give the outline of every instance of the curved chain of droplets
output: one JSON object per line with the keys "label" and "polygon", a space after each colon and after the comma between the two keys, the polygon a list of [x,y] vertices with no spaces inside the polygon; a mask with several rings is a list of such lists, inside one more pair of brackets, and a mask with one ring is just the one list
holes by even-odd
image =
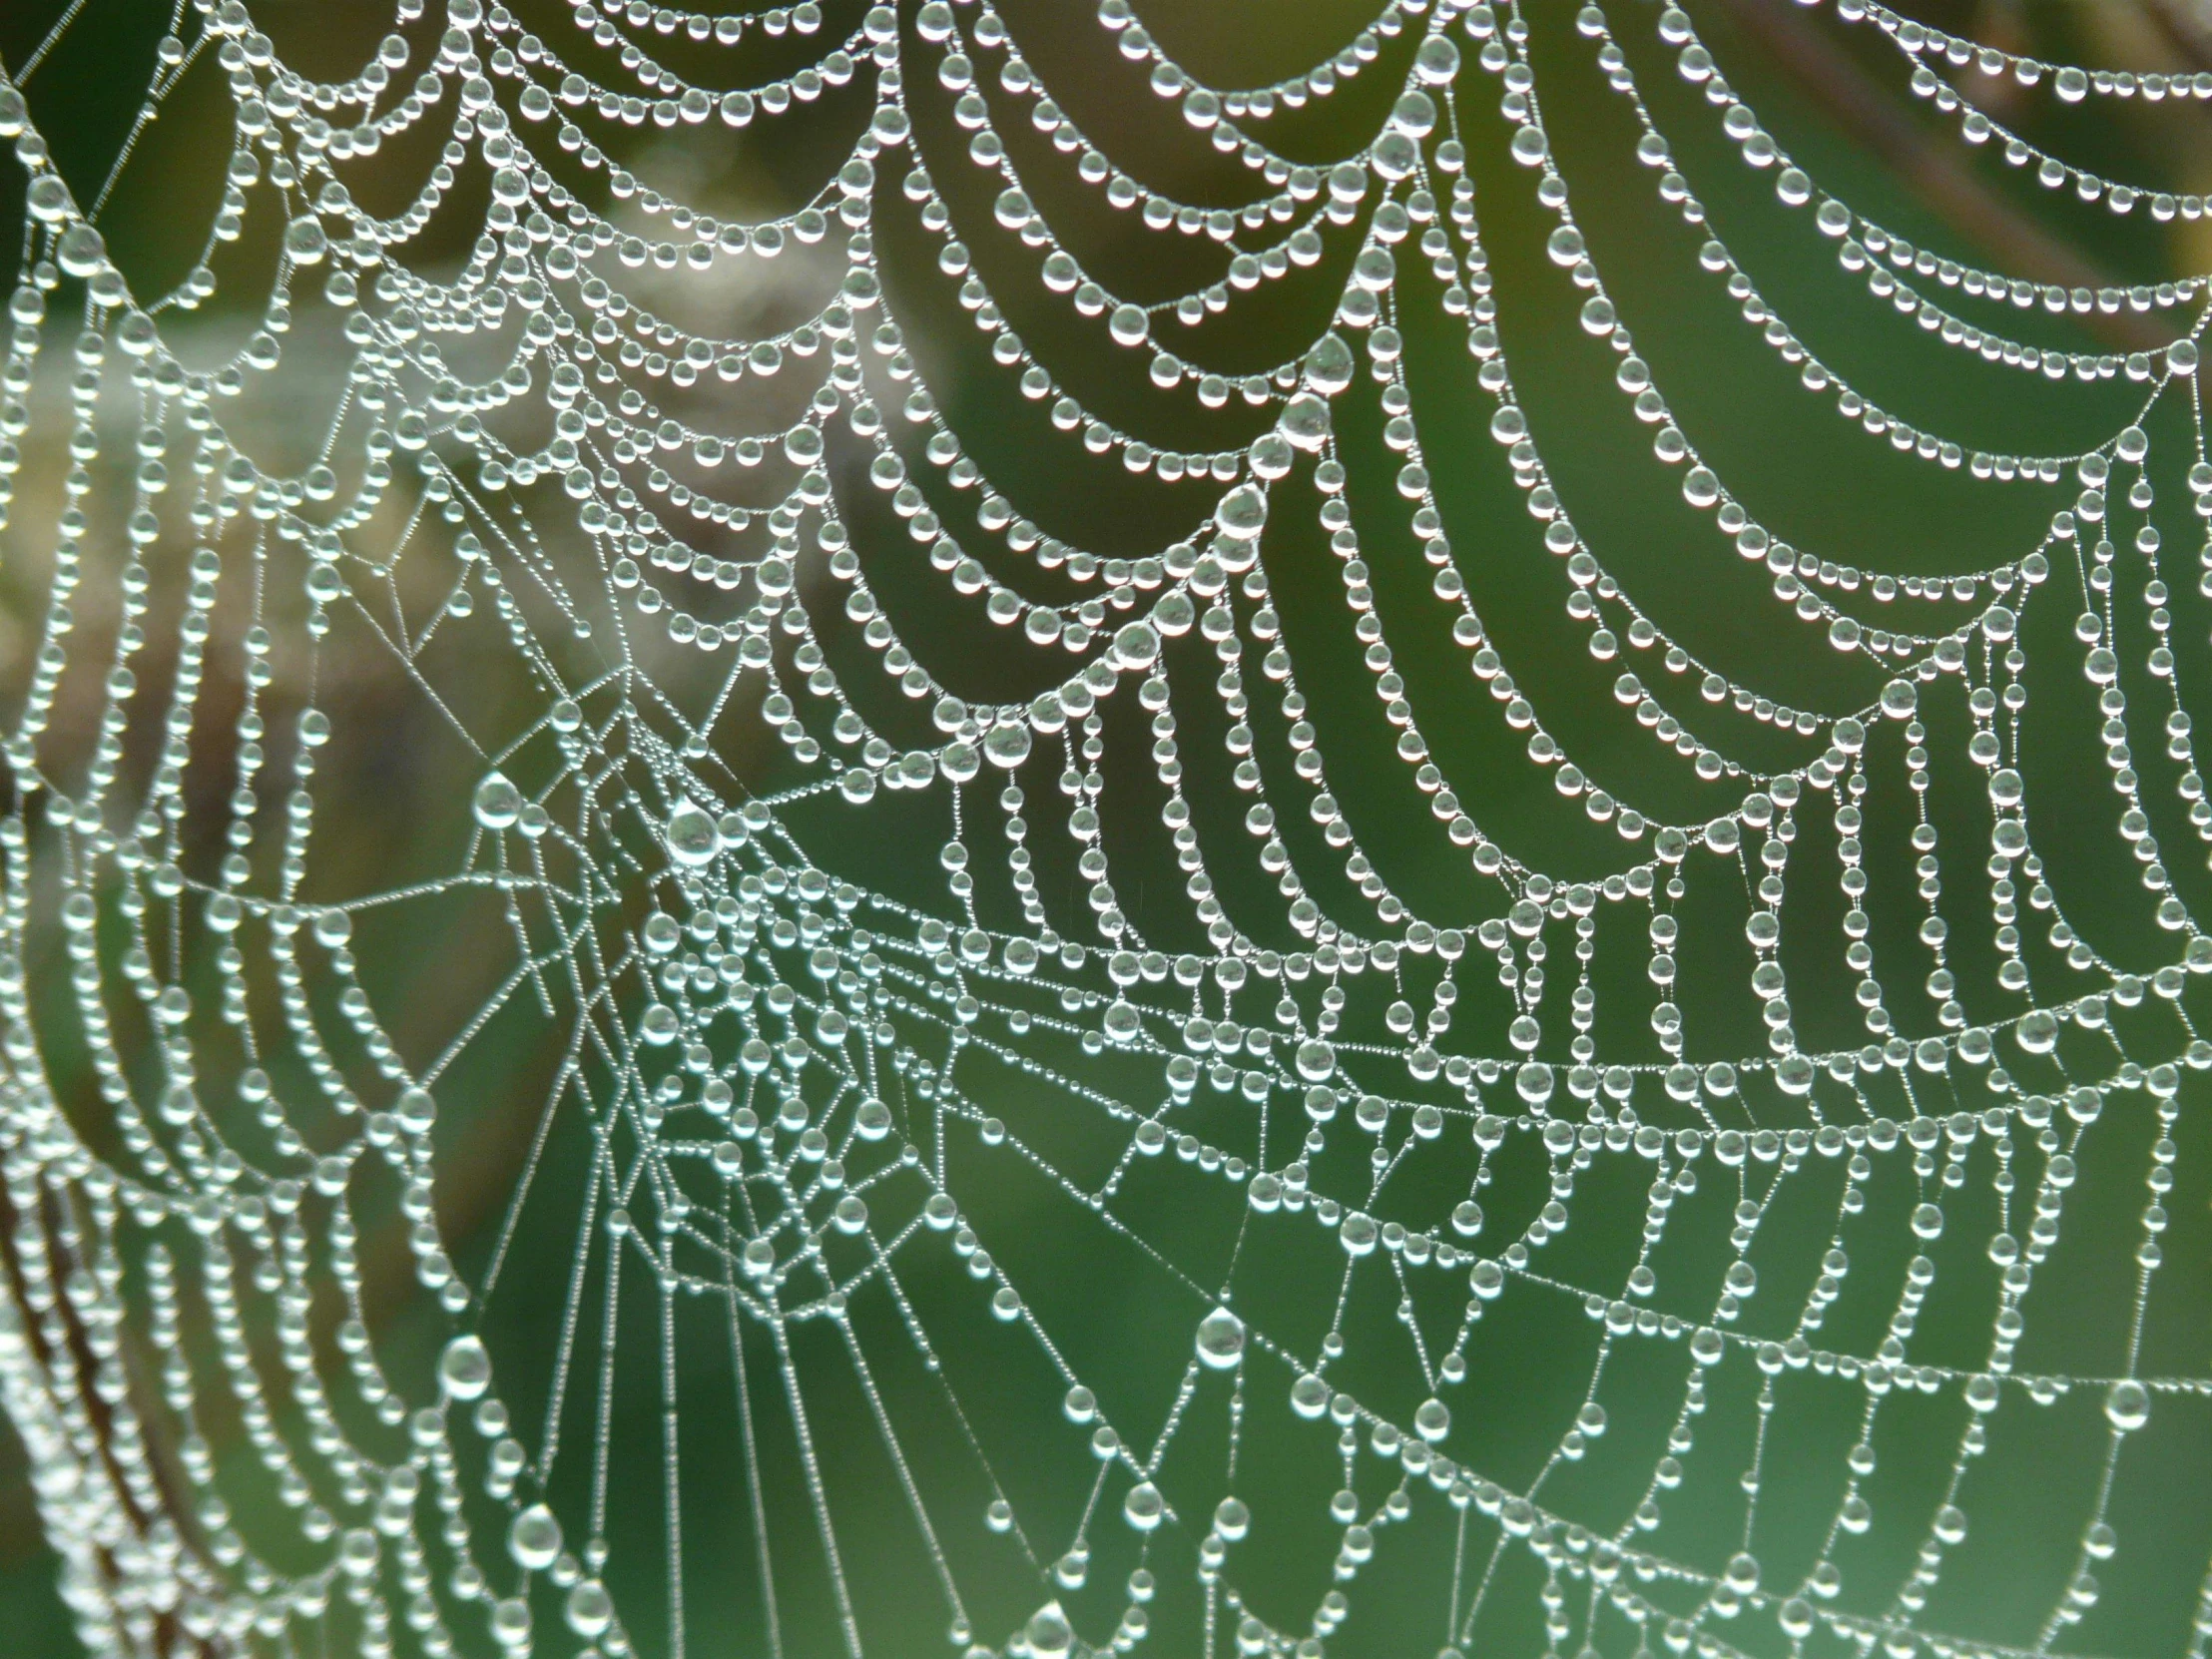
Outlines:
{"label": "curved chain of droplets", "polygon": [[[661,67],[637,39],[681,33],[729,47],[753,28],[813,35],[814,5],[739,20],[574,0],[575,22],[648,96],[618,93],[569,69],[500,7],[451,0],[434,64],[387,99],[411,56],[395,34],[344,84],[305,81],[276,59],[238,0],[196,4],[200,34],[160,51],[157,95],[212,43],[240,112],[212,254],[266,177],[287,203],[286,261],[263,324],[232,362],[189,370],[154,319],[214,292],[205,263],[175,294],[128,291],[19,98],[0,83],[39,261],[11,303],[0,505],[22,461],[63,276],[85,282],[45,638],[5,753],[20,804],[0,826],[8,875],[0,1012],[17,1298],[0,1303],[0,1389],[31,1450],[77,1607],[101,1645],[140,1651],[172,1624],[199,1641],[275,1641],[348,1610],[360,1652],[555,1645],[532,1585],[588,1651],[629,1651],[602,1575],[611,1548],[602,1424],[585,1543],[533,1496],[550,1480],[558,1409],[534,1455],[467,1325],[502,1266],[471,1288],[447,1260],[433,1210],[438,1070],[397,1053],[356,973],[352,916],[367,904],[497,894],[517,941],[502,997],[572,998],[572,1058],[557,1093],[591,1122],[598,1149],[579,1210],[674,1304],[693,1295],[779,1335],[883,1286],[934,1367],[933,1338],[900,1291],[895,1259],[944,1234],[990,1303],[1033,1335],[1068,1384],[1067,1413],[1148,1540],[1162,1525],[1196,1533],[1209,1621],[1233,1619],[1239,1651],[1318,1653],[1422,1485],[1542,1562],[1555,1651],[1603,1606],[1678,1652],[1733,1653],[1727,1620],[1763,1614],[1790,1642],[1823,1625],[1866,1651],[1918,1652],[1915,1619],[1967,1523],[1957,1497],[1992,1411],[2104,1391],[2108,1470],[2159,1395],[2207,1391],[2208,1379],[2021,1375],[2012,1368],[2035,1271],[2108,1097],[2146,1094],[2164,1130],[2176,1121],[2180,1073],[2212,1065],[2181,998],[2212,944],[2174,889],[2132,760],[2106,526],[2130,513],[2162,697],[2158,720],[2200,840],[2212,837],[2172,654],[2147,440],[2138,424],[2073,457],[1993,456],[1875,411],[1811,357],[1717,240],[1706,258],[1748,321],[1871,434],[1977,477],[2055,480],[2071,468],[2083,491],[2033,551],[1988,571],[1901,582],[1796,551],[1753,520],[1675,423],[1574,227],[1517,13],[1395,0],[1332,65],[1272,88],[1218,93],[1175,65],[1115,0],[1099,18],[1154,87],[1276,194],[1232,215],[1150,192],[1073,128],[989,6],[877,10],[811,69],[714,95]],[[1635,412],[1742,557],[1837,648],[1895,659],[1879,703],[1836,715],[1780,707],[1669,640],[1581,539],[1516,399],[1467,172],[1460,51],[1501,82],[1512,153]],[[488,755],[463,870],[343,906],[300,901],[331,716],[310,705],[281,761],[259,694],[273,681],[275,592],[303,583],[310,643],[396,566],[378,508],[453,528],[457,577],[406,649],[472,614],[480,597],[547,695],[542,718]],[[1632,673],[1613,688],[1661,747],[1742,804],[1703,826],[1663,825],[1566,757],[1477,615],[1435,498],[1405,375],[1395,251],[1413,242],[1463,319],[1492,431],[1570,583],[1567,611],[1605,663],[1629,646],[1762,722],[1823,742],[1810,764],[1755,773],[1692,733]],[[1356,380],[1363,346],[1386,414],[1399,492],[1455,641],[1558,791],[1641,850],[1601,883],[1532,868],[1491,839],[1432,758],[1390,649],[1348,497],[1330,404]],[[1474,1298],[1442,1354],[1418,1355],[1432,1390],[1399,1422],[1327,1381],[1346,1353],[1342,1315],[1316,1354],[1231,1313],[1228,1283],[1199,1283],[1114,1217],[1132,1160],[1174,1152],[1257,1216],[1328,1229],[1402,1280],[1467,1272]],[[1053,425],[1164,480],[1222,485],[1212,523],[1134,561],[1046,535],[969,454],[923,385],[888,303],[874,223],[899,197],[935,241],[962,304]],[[947,1184],[947,1123],[1019,1158],[1145,1250],[1194,1309],[1195,1346],[1171,1426],[1148,1453],[1121,1438]],[[1395,752],[1506,913],[1465,931],[1424,913],[1362,849],[1330,786],[1259,551],[1305,464]],[[1871,725],[1904,723],[1908,782],[1926,801],[1932,763],[1921,705],[1955,678],[1993,812],[1988,871],[2000,984],[2017,1011],[1973,1023],[1945,962],[1936,833],[1924,807],[1913,840],[1936,1036],[1906,1040],[1874,976],[1861,801]],[[2026,826],[2019,615],[2056,560],[2079,567],[2085,609],[2074,630],[2098,691],[2120,829],[2175,940],[2172,959],[2140,977],[2105,962],[2060,913]],[[1755,1365],[1763,1425],[1778,1379],[1807,1368],[1866,1394],[1829,1546],[1801,1582],[1766,1583],[1754,1547],[1757,1488],[1725,1567],[1645,1548],[1695,1442],[1709,1376]],[[1228,1562],[1251,1511],[1233,1494],[1210,1517],[1176,1515],[1154,1479],[1174,1427],[1208,1370],[1287,1382],[1295,1414],[1341,1428],[1336,1585],[1291,1629],[1246,1606]],[[1152,377],[1217,409],[1238,393],[1279,428],[1203,455],[1156,450],[1069,396],[1010,330],[915,151],[904,76],[923,64],[1001,184],[999,226]],[[2002,1273],[1989,1357],[1978,1370],[1917,1365],[1906,1357],[1937,1267],[1916,1254],[1874,1353],[1817,1346],[1878,1161],[1911,1163],[1914,1233],[1939,1235],[1942,1197],[1991,1146],[2008,1217],[2016,1164],[2036,1168],[2032,1226],[1987,1242]],[[190,522],[165,751],[141,801],[120,790],[150,570],[135,555],[120,573],[123,625],[90,756],[43,745],[68,661],[92,464],[110,448],[97,403],[119,366],[139,405],[128,538],[150,560],[181,516]],[[758,719],[850,808],[950,785],[956,834],[944,847],[950,923],[823,871],[783,826],[786,798],[743,800],[716,783],[712,730],[745,677],[766,685]],[[566,112],[638,128],[747,127],[872,73],[872,120],[815,201],[763,224],[724,224],[640,185]],[[1498,1296],[1569,1294],[1604,1328],[1585,1402],[1533,1484],[1507,1490],[1452,1456],[1445,1396],[1464,1376],[1476,1328]],[[869,480],[962,600],[1078,664],[1025,704],[968,705],[903,640],[864,575],[826,460],[831,418],[870,452]],[[1024,191],[979,90],[981,54],[1078,176],[1150,228],[1232,251],[1225,281],[1177,300],[1132,304],[1093,282]],[[1879,1613],[1838,1606],[1838,1536],[1868,1527],[1874,1424],[1885,1395],[1957,1389],[1971,1409],[1920,1559]],[[1735,864],[1759,841],[1747,927],[1771,1053],[1693,1065],[1673,995],[1676,912],[1700,856]],[[281,358],[294,291],[321,264],[356,352],[320,461],[294,476],[268,472],[223,434],[218,400],[243,395]],[[1615,1345],[1685,1343],[1695,1363],[1634,1522],[1594,1535],[1539,1500],[1605,1431],[1597,1391]],[[1098,803],[1106,788],[1103,704],[1135,692],[1204,953],[1151,949],[1119,904]],[[1268,949],[1230,917],[1201,847],[1166,665],[1194,630],[1220,664],[1214,694],[1254,858],[1305,944]],[[1799,1046],[1778,951],[1796,818],[1830,796],[1864,1048]],[[1322,229],[1362,226],[1336,328],[1272,373],[1224,377],[1179,360],[1154,335],[1323,258]],[[623,291],[621,272],[768,259],[844,238],[836,295],[805,322],[749,340],[704,338]],[[255,614],[222,859],[212,879],[182,869],[188,763],[225,561],[242,542]],[[402,1183],[414,1278],[451,1315],[434,1401],[415,1403],[382,1373],[349,1184],[372,1161]],[[80,1139],[51,1082],[33,1013],[34,869],[59,856],[67,977],[121,1158]],[[1738,1331],[1760,1225],[1802,1169],[1846,1169],[1836,1235],[1793,1333]],[[1643,1245],[1623,1284],[1576,1286],[1542,1271],[1580,1173],[1603,1158],[1654,1166]],[[1011,1134],[953,1080],[964,1052],[1119,1126],[1125,1149],[1103,1185],[1085,1188]],[[1334,169],[1296,167],[1247,135],[1415,36],[1388,125]],[[1657,1313],[1651,1258],[1709,1156],[1746,1190],[1720,1292],[1703,1321]],[[1592,1033],[1597,916],[1642,907],[1664,1061],[1608,1064]],[[272,1041],[302,1062],[313,1089],[296,1099],[251,1062],[237,1076],[266,1151],[204,1094],[180,944],[210,951],[220,1008],[251,1061]],[[220,1493],[203,1396],[222,1392],[324,1566],[275,1565]],[[1057,608],[994,576],[938,518],[874,396],[892,396],[950,492],[974,492],[995,564],[1028,558],[1098,596]],[[1456,1120],[1482,1167],[1448,1234],[1377,1221],[1382,1184]],[[770,378],[827,357],[805,417],[732,435],[663,411],[661,387]],[[457,92],[459,114],[417,199],[389,220],[363,213],[332,164],[371,155]],[[830,667],[817,622],[841,596],[882,674],[931,711],[941,742],[900,749]],[[1948,343],[2078,378],[2124,373],[2196,408],[2194,329],[2161,358],[2037,355],[1946,314],[1930,326]],[[1020,782],[1055,748],[1090,914],[1056,928],[1029,858],[1030,816],[1051,810]],[[396,252],[431,220],[472,154],[492,169],[492,208],[465,269],[448,283],[412,274]],[[1549,1162],[1552,1201],[1519,1237],[1483,1245],[1475,1194],[1509,1137],[1533,1137]],[[1789,207],[1817,198],[1670,9],[1659,24],[1755,169],[1776,165]],[[1510,1053],[1445,1055],[1461,963],[1479,945],[1511,996]],[[681,718],[653,685],[645,637],[730,655],[723,692],[704,721]],[[308,1312],[335,1285],[346,1385],[404,1448],[365,1450],[318,1374]],[[980,926],[969,868],[976,817],[995,807],[1025,929]],[[621,231],[551,177],[515,124],[558,122],[557,146],[637,206]],[[1595,6],[1598,69],[1629,95],[1662,197],[1704,221]],[[1569,1065],[1536,1059],[1549,923],[1573,935]],[[1302,814],[1343,861],[1373,920],[1332,915],[1279,823]],[[1261,1107],[1255,1158],[1168,1127],[1204,1087]],[[518,502],[557,480],[596,551],[587,596]],[[1085,1581],[1086,1522],[1056,1556],[1000,1493],[984,1518],[1065,1593]],[[2106,1074],[2024,1088],[2000,1061],[2046,1062],[2063,1025],[2111,1041]],[[658,463],[682,451],[701,476],[789,463],[797,483],[763,509],[679,481]],[[1162,1090],[1126,1096],[1027,1039],[1151,1056]],[[615,634],[611,666],[573,678],[516,591],[543,596],[580,640]],[[428,337],[496,329],[522,313],[501,372],[466,383]],[[1946,632],[1863,626],[1845,607],[1902,594],[1966,607]],[[1365,1193],[1317,1190],[1312,1169],[1350,1114],[1375,1159]],[[162,1085],[143,1097],[105,997],[120,979],[143,1008]],[[2016,922],[2020,874],[2072,981],[2034,994]],[[885,1423],[959,1646],[987,1652]],[[2174,1178],[2170,1132],[2147,1173],[2137,1337]],[[2096,1598],[2088,1566],[2115,1547],[2102,1496],[2044,1641]],[[1384,1015],[1394,1048],[1342,1027],[1343,986],[1367,975],[1400,992]],[[1871,222],[1821,197],[1818,227],[1866,256],[1913,257]],[[2132,1058],[2111,1009],[2165,1005],[2172,1058]],[[1007,1650],[1055,1659],[1079,1636],[1048,1593]],[[258,937],[281,989],[282,1032],[262,1032],[240,940]],[[553,437],[513,450],[486,418],[535,396],[555,409]],[[2080,297],[1939,264],[1945,285],[2081,308]],[[382,1104],[360,1098],[314,986],[380,1074]],[[199,1534],[188,1541],[146,1447],[173,1442]],[[1144,1640],[1157,1579],[1131,1574],[1115,1649]],[[685,517],[770,549],[741,561],[686,544]],[[1452,1596],[1459,1641],[1472,1642],[1496,1563]],[[1266,684],[1288,754],[1263,767],[1251,700]],[[1269,1151],[1266,1104],[1301,1104],[1299,1149]],[[273,1388],[247,1348],[265,1303],[280,1342]],[[1989,1103],[1943,1116],[1920,1106],[1980,1072]],[[635,928],[596,913],[643,882],[656,902]],[[1356,1491],[1362,1446],[1396,1476],[1379,1504]],[[159,1404],[129,1382],[133,1339],[159,1358]],[[506,1515],[504,1538],[471,1527],[473,1480]],[[1904,51],[1964,48],[1877,13]],[[1351,1084],[1348,1062],[1398,1069],[1388,1096]],[[860,1651],[844,1568],[831,1546],[843,1640]],[[356,416],[363,464],[349,492],[336,447]],[[190,507],[165,526],[181,427]],[[1411,968],[1437,964],[1425,1015],[1402,991]],[[201,1317],[218,1338],[219,1373],[182,1338]],[[1761,1103],[1797,1101],[1799,1127],[1756,1128]],[[250,851],[280,845],[280,883],[258,885]],[[2199,277],[2120,304],[2194,303]],[[2212,510],[2200,414],[2190,489]],[[1279,243],[1238,249],[1237,231],[1297,224]],[[980,1432],[945,1394],[994,1491]],[[1671,1614],[1639,1585],[1695,1590]]]}
{"label": "curved chain of droplets", "polygon": [[2063,102],[2078,103],[2088,96],[2136,98],[2155,103],[2168,97],[2212,100],[2212,72],[2176,73],[2088,70],[2076,65],[2054,63],[1971,41],[1867,0],[1837,0],[1836,12],[1845,22],[1872,22],[1903,51],[1917,57],[1939,55],[1954,68],[1968,68],[1987,78],[2009,76],[2025,89],[2048,79],[2056,96]]}

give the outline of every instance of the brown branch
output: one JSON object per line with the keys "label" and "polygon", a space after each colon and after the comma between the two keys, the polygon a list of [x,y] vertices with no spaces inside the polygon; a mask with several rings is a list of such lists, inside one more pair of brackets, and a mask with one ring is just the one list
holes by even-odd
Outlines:
{"label": "brown branch", "polygon": [[[1933,137],[1885,89],[1794,10],[1773,0],[1724,0],[1729,13],[1849,134],[1886,161],[1931,210],[2022,276],[2044,283],[2091,290],[2121,285],[2082,253],[1988,189],[1949,147]],[[2168,339],[2151,319],[2128,313],[2092,313],[2075,318],[2109,344],[2127,350],[2156,349]]]}

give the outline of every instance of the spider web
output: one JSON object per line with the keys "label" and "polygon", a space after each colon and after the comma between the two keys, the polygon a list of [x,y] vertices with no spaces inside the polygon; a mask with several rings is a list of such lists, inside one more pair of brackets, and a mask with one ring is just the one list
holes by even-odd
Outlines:
{"label": "spider web", "polygon": [[[1310,71],[1223,91],[1177,63],[1124,0],[1082,19],[975,1],[733,14],[409,0],[342,78],[281,7],[181,4],[113,166],[65,178],[37,73],[94,32],[80,0],[0,84],[24,191],[23,268],[0,384],[0,549],[29,626],[11,653],[0,1107],[8,1196],[0,1380],[85,1643],[111,1653],[2205,1653],[2208,1425],[2200,1089],[2208,806],[2191,740],[2206,621],[2168,539],[2212,556],[2198,360],[2205,282],[2070,289],[1936,257],[1825,191],[1738,96],[1681,10],[1394,1]],[[1952,87],[1967,74],[2068,103],[2204,101],[2212,77],[2109,75],[2020,58],[1838,0],[1939,116],[2052,191],[2162,223],[2206,211],[2039,151]],[[225,104],[232,148],[202,256],[180,282],[126,276],[95,223],[196,87]],[[1877,405],[1795,266],[1763,292],[1750,249],[1811,247],[1925,335],[1930,427]],[[1779,362],[1802,406],[1835,405],[1800,495],[1761,470],[1724,382]],[[782,210],[710,202],[698,162],[732,139],[811,173]],[[1219,169],[1180,201],[1087,138],[1072,108],[1156,159],[1184,147]],[[2117,318],[2160,342],[2100,353],[2030,344],[2034,313]],[[1709,279],[1749,328],[1706,358],[1668,324]],[[1953,437],[2056,402],[2046,453]],[[1821,505],[1904,490],[1898,531],[1858,537]],[[1615,221],[1630,193],[1671,263],[1654,287]],[[1365,136],[1311,163],[1322,110]]]}

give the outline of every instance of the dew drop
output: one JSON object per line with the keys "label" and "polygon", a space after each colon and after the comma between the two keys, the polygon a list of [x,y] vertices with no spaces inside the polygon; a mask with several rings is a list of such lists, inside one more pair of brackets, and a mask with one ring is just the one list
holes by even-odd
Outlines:
{"label": "dew drop", "polygon": [[284,238],[284,253],[292,263],[304,266],[319,263],[327,251],[327,238],[318,219],[310,215],[303,215],[289,223]]}
{"label": "dew drop", "polygon": [[487,830],[498,831],[514,827],[524,803],[521,794],[502,772],[494,771],[484,777],[477,787],[473,802],[474,815],[480,826]]}
{"label": "dew drop", "polygon": [[1196,1353],[1203,1365],[1216,1370],[1234,1369],[1241,1361],[1246,1341],[1245,1326],[1241,1319],[1226,1308],[1217,1308],[1201,1321],[1196,1335]]}
{"label": "dew drop", "polygon": [[1074,1641],[1073,1629],[1057,1598],[1046,1603],[1029,1617],[1024,1632],[1032,1659],[1061,1659],[1072,1652]]}
{"label": "dew drop", "polygon": [[2105,1401],[2105,1413],[2114,1427],[2123,1433],[2137,1430],[2146,1425],[2150,1410],[2150,1397],[2147,1389],[2138,1380],[2122,1379],[2110,1384]]}
{"label": "dew drop", "polygon": [[450,1340],[441,1358],[439,1371],[441,1385],[448,1398],[465,1401],[476,1399],[484,1393],[490,1382],[491,1366],[488,1353],[480,1339],[472,1335],[464,1335]]}
{"label": "dew drop", "polygon": [[1017,722],[1005,722],[991,728],[982,741],[984,757],[993,766],[1006,771],[1011,771],[1021,766],[1030,754],[1032,743],[1030,732],[1026,726]]}
{"label": "dew drop", "polygon": [[1130,1526],[1141,1532],[1150,1532],[1158,1528],[1164,1516],[1165,1504],[1161,1493],[1154,1483],[1148,1480],[1140,1482],[1131,1488],[1124,1500],[1124,1516]]}
{"label": "dew drop", "polygon": [[1326,444],[1331,428],[1331,418],[1328,403],[1312,391],[1304,391],[1291,398],[1285,406],[1279,421],[1279,429],[1288,440],[1299,448],[1310,452],[1319,450]]}
{"label": "dew drop", "polygon": [[515,1516],[509,1528],[508,1545],[510,1554],[525,1571],[536,1572],[550,1567],[561,1551],[562,1533],[559,1523],[545,1503],[538,1503],[525,1508]]}
{"label": "dew drop", "polygon": [[46,223],[54,223],[65,217],[70,211],[71,200],[67,185],[54,173],[42,172],[31,184],[27,193],[27,204],[34,219]]}
{"label": "dew drop", "polygon": [[2057,1019],[2048,1010],[2036,1009],[2022,1016],[2016,1028],[2016,1035],[2020,1048],[2032,1055],[2048,1054],[2054,1048],[2058,1032]]}
{"label": "dew drop", "polygon": [[1351,348],[1339,334],[1332,331],[1323,335],[1309,352],[1304,363],[1304,374],[1308,385],[1324,396],[1333,396],[1351,384],[1357,366]]}
{"label": "dew drop", "polygon": [[1415,70],[1421,80],[1432,85],[1440,85],[1453,79],[1459,66],[1459,48],[1446,36],[1437,33],[1424,40],[1416,56]]}
{"label": "dew drop", "polygon": [[72,226],[61,237],[57,251],[57,261],[66,275],[81,278],[93,276],[102,270],[106,262],[106,252],[101,234],[88,225],[80,223]]}
{"label": "dew drop", "polygon": [[1215,517],[1217,526],[1223,535],[1234,540],[1248,541],[1258,536],[1265,524],[1267,516],[1267,496],[1253,484],[1244,484],[1226,493],[1217,507]]}
{"label": "dew drop", "polygon": [[1130,622],[1116,634],[1113,644],[1113,655],[1117,665],[1130,672],[1141,672],[1150,667],[1158,658],[1160,650],[1160,635],[1148,622]]}
{"label": "dew drop", "polygon": [[1232,1495],[1223,1497],[1217,1505],[1214,1518],[1215,1530],[1231,1542],[1241,1541],[1248,1533],[1251,1521],[1251,1510],[1243,1500]]}
{"label": "dew drop", "polygon": [[722,849],[722,837],[715,821],[706,811],[687,799],[680,803],[670,817],[665,833],[665,840],[670,856],[679,864],[695,868],[711,863]]}
{"label": "dew drop", "polygon": [[614,1609],[611,1596],[597,1578],[578,1581],[570,1590],[566,1599],[565,1616],[572,1630],[589,1641],[605,1632],[612,1623]]}

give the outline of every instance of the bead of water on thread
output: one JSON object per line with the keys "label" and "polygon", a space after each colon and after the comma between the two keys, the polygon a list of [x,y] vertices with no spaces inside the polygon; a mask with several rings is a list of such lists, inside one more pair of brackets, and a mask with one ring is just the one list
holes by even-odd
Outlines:
{"label": "bead of water on thread", "polygon": [[1146,1480],[1135,1484],[1126,1495],[1124,1502],[1124,1517],[1131,1527],[1140,1532],[1150,1532],[1158,1528],[1165,1516],[1165,1501],[1158,1487],[1152,1481]]}
{"label": "bead of water on thread", "polygon": [[983,737],[983,754],[992,766],[1009,772],[1019,767],[1028,758],[1032,745],[1029,728],[1016,720],[993,725]]}
{"label": "bead of water on thread", "polygon": [[484,777],[475,790],[473,801],[474,816],[478,824],[487,830],[499,832],[516,825],[524,802],[519,790],[503,773],[495,770]]}
{"label": "bead of water on thread", "polygon": [[559,1554],[562,1541],[562,1529],[548,1506],[538,1503],[521,1510],[509,1525],[508,1546],[511,1556],[525,1571],[536,1572],[551,1567]]}
{"label": "bead of water on thread", "polygon": [[715,818],[689,799],[679,804],[669,819],[664,837],[670,855],[678,864],[695,868],[711,863],[723,848],[723,839]]}
{"label": "bead of water on thread", "polygon": [[2149,1391],[2141,1382],[2131,1379],[2123,1379],[2113,1382],[2108,1388],[2104,1404],[2105,1414],[2114,1428],[2123,1433],[2139,1430],[2147,1423],[2151,1404]]}
{"label": "bead of water on thread", "polygon": [[489,1384],[491,1374],[490,1358],[482,1341],[473,1335],[463,1335],[450,1340],[441,1357],[439,1372],[441,1388],[448,1397],[462,1401],[473,1400],[484,1394]]}
{"label": "bead of water on thread", "polygon": [[586,1578],[579,1581],[569,1589],[564,1606],[565,1619],[573,1632],[589,1641],[603,1634],[612,1625],[614,1609],[611,1595],[597,1578]]}
{"label": "bead of water on thread", "polygon": [[1241,1363],[1246,1343],[1246,1329],[1243,1321],[1227,1308],[1217,1308],[1200,1321],[1195,1340],[1196,1353],[1200,1362],[1208,1368],[1219,1370],[1233,1369]]}
{"label": "bead of water on thread", "polygon": [[1023,1633],[1032,1659],[1062,1659],[1073,1651],[1075,1632],[1060,1602],[1054,1598],[1035,1611],[1026,1622]]}

